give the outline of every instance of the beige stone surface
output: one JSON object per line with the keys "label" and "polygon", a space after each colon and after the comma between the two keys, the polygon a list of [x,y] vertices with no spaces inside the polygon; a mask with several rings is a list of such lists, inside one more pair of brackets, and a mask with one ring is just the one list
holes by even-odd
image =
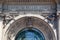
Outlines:
{"label": "beige stone surface", "polygon": [[3,27],[3,23],[4,22],[0,21],[0,40],[2,40],[2,33]]}

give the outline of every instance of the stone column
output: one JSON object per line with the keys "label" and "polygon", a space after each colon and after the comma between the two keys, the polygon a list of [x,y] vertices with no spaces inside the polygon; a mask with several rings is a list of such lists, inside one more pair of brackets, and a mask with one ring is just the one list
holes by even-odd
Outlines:
{"label": "stone column", "polygon": [[2,34],[3,26],[3,21],[0,20],[0,40],[2,40],[2,36],[3,32]]}
{"label": "stone column", "polygon": [[58,27],[59,31],[58,29],[59,33],[58,36],[59,34],[59,40],[60,40],[60,14],[59,16],[59,22],[58,20],[59,24],[58,22],[59,29]]}

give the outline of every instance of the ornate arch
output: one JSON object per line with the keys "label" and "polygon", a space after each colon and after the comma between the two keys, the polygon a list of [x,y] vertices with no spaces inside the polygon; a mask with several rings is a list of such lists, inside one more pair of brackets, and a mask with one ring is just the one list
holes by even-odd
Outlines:
{"label": "ornate arch", "polygon": [[12,20],[6,27],[5,30],[5,34],[7,34],[7,40],[15,40],[15,38],[18,32],[24,28],[31,27],[37,28],[38,29],[44,34],[45,38],[45,40],[56,40],[54,32],[52,28],[47,22],[48,21],[44,20],[45,18],[39,15],[27,14],[25,15],[19,15],[18,17],[14,18],[16,20]]}

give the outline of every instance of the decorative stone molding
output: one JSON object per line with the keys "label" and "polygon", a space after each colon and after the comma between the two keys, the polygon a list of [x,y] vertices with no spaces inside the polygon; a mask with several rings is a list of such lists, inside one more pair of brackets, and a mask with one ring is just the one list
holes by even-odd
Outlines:
{"label": "decorative stone molding", "polygon": [[5,27],[4,32],[4,36],[5,34],[4,39],[7,40],[15,40],[15,38],[18,32],[24,28],[31,27],[33,27],[39,29],[44,35],[46,40],[56,40],[56,36],[54,32],[54,30],[52,26],[53,25],[49,23],[48,25],[47,21],[48,20],[43,17],[39,15],[31,14],[26,14],[24,15],[20,15],[13,19],[16,19],[14,20],[13,20]]}

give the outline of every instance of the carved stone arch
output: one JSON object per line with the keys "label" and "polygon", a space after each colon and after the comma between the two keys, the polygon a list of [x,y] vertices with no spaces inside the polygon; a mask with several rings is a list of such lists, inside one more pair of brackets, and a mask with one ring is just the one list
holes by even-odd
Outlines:
{"label": "carved stone arch", "polygon": [[[49,24],[43,20],[41,19],[45,19],[43,17],[41,18],[39,17],[42,17],[38,15],[36,16],[35,14],[35,16],[31,15],[28,16],[28,15],[23,16],[25,15],[22,16],[22,14],[19,18],[18,16],[17,19],[15,17],[15,21],[12,22],[9,26],[6,31],[7,36],[7,40],[15,40],[15,38],[18,32],[24,28],[31,27],[37,28],[39,30],[44,34],[45,40],[56,40],[55,35],[53,30]],[[38,18],[37,16],[38,16],[39,16]],[[7,26],[6,25],[6,27],[7,27]]]}

